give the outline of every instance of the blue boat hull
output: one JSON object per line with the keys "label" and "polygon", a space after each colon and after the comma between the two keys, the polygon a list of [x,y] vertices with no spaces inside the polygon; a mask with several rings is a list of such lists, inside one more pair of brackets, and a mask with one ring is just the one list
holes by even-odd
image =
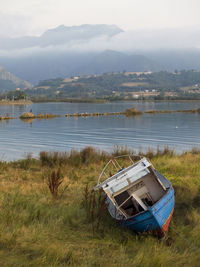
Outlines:
{"label": "blue boat hull", "polygon": [[117,212],[113,212],[115,208],[111,201],[107,201],[108,207],[108,209],[112,217],[119,221],[122,226],[138,232],[151,231],[158,231],[163,233],[167,231],[174,209],[175,198],[174,197],[174,190],[171,184],[165,177],[155,170],[156,173],[160,180],[165,186],[167,189],[165,195],[158,201],[152,206],[148,208],[149,209],[127,219],[123,219],[118,216],[117,218]]}
{"label": "blue boat hull", "polygon": [[128,219],[124,220],[121,221],[121,225],[127,227],[132,230],[139,232],[149,231],[160,230],[165,233],[168,229],[169,223],[170,223],[174,208],[174,191],[172,187],[167,191],[167,192],[163,198],[146,211],[143,212],[139,214]]}

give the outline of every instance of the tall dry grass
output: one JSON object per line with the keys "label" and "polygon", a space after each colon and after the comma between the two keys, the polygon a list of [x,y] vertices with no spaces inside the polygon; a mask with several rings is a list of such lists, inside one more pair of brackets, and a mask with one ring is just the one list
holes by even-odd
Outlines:
{"label": "tall dry grass", "polygon": [[[167,149],[147,152],[147,156],[150,156],[153,164],[161,173],[170,179],[175,189],[176,204],[175,211],[167,237],[163,240],[159,240],[149,234],[136,234],[120,227],[111,218],[104,206],[103,195],[99,193],[94,194],[91,190],[96,183],[98,175],[108,159],[121,153],[119,148],[113,155],[90,148],[78,152],[74,151],[68,154],[43,153],[39,160],[30,158],[14,162],[0,162],[0,211],[1,215],[0,226],[0,266],[7,266],[143,266],[199,266],[200,256],[199,248],[200,244],[200,173],[199,169],[200,161],[200,152],[196,150],[179,155]],[[57,168],[61,169],[63,182],[60,186],[60,193],[68,185],[62,196],[55,199],[52,198],[46,181],[47,175]],[[129,164],[125,159],[124,164]]]}

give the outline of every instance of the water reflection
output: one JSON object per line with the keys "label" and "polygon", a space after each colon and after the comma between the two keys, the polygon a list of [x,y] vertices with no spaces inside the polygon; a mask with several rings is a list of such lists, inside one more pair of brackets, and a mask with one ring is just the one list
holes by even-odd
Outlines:
{"label": "water reflection", "polygon": [[31,124],[32,126],[32,124],[34,120],[34,119],[29,118],[31,119],[25,119],[21,118],[19,119],[25,123]]}

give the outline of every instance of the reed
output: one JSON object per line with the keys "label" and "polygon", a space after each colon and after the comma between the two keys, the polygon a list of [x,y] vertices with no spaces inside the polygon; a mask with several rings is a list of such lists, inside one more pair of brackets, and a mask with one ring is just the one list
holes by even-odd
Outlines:
{"label": "reed", "polygon": [[56,166],[60,166],[67,163],[68,159],[68,154],[65,152],[51,152],[41,151],[39,154],[39,156],[42,166],[46,166],[44,165],[51,167]]}

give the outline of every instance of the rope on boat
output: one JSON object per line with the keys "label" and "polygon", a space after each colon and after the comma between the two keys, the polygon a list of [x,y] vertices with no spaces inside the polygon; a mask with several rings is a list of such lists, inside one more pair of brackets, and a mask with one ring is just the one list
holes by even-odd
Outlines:
{"label": "rope on boat", "polygon": [[[170,224],[170,228],[183,240],[185,241],[186,244],[187,242],[188,247],[196,251],[200,252],[200,248],[195,246],[190,240],[186,238],[180,233]],[[161,217],[159,214],[157,214],[161,219],[164,223],[164,219],[162,218]]]}
{"label": "rope on boat", "polygon": [[170,225],[170,229],[171,227],[172,229],[181,239],[185,241],[186,244],[187,242],[188,247],[196,251],[200,252],[200,248],[195,246],[190,240],[186,238],[181,234],[173,227]]}

